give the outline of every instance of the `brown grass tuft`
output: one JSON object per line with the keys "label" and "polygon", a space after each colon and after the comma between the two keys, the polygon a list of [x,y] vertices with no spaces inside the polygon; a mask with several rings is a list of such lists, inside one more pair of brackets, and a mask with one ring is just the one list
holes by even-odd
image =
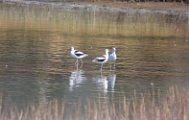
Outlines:
{"label": "brown grass tuft", "polygon": [[70,113],[70,116],[68,117],[65,116],[66,102],[62,101],[61,103],[55,100],[52,101],[47,104],[42,103],[38,106],[32,105],[25,110],[18,111],[14,106],[15,105],[10,105],[8,113],[3,110],[3,103],[1,98],[0,101],[0,120],[67,120],[68,118],[72,120],[84,120],[82,119],[91,120],[189,120],[189,89],[183,89],[181,90],[176,87],[171,87],[168,91],[166,95],[159,95],[155,97],[151,94],[141,95],[141,98],[136,99],[136,97],[133,97],[133,100],[128,101],[126,98],[123,98],[122,102],[117,103],[115,102],[110,102],[106,100],[102,102],[98,102],[94,100],[89,100],[83,108],[81,101],[77,103],[74,112]]}

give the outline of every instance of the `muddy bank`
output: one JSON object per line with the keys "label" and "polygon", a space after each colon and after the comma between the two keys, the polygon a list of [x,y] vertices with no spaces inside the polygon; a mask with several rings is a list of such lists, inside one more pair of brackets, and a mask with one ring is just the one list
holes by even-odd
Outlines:
{"label": "muddy bank", "polygon": [[122,22],[130,17],[133,20],[132,16],[139,16],[133,19],[139,19],[141,22],[142,18],[147,19],[145,18],[155,19],[156,21],[160,21],[163,19],[168,23],[181,23],[188,27],[189,23],[189,6],[185,4],[177,3],[161,3],[157,2],[157,3],[152,2],[144,3],[138,3],[118,2],[42,2],[36,1],[16,0],[4,0],[3,4],[9,4],[17,6],[38,7],[55,10],[55,9],[59,10],[60,9],[64,11],[89,12],[95,14],[93,15],[101,14],[100,16],[108,20],[115,21],[122,21]]}
{"label": "muddy bank", "polygon": [[134,13],[140,14],[144,14],[148,13],[153,14],[172,15],[181,17],[185,17],[185,19],[189,19],[189,7],[187,4],[177,3],[165,3],[155,2],[137,3],[119,2],[42,2],[34,1],[16,0],[4,0],[3,4],[8,4],[27,5],[32,5],[52,7],[59,8],[67,10],[82,10],[93,11],[97,12],[101,11],[113,13],[120,13],[136,14]]}

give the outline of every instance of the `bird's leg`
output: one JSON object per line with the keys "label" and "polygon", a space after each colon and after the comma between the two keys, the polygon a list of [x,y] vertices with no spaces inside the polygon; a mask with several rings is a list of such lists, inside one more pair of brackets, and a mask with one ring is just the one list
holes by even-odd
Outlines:
{"label": "bird's leg", "polygon": [[102,71],[100,71],[100,76],[102,80]]}
{"label": "bird's leg", "polygon": [[76,69],[77,67],[77,72],[78,70],[79,64],[77,64]]}
{"label": "bird's leg", "polygon": [[79,66],[78,62],[78,58],[75,63],[77,69],[78,71],[78,66]]}
{"label": "bird's leg", "polygon": [[112,64],[110,62],[110,72],[112,69]]}
{"label": "bird's leg", "polygon": [[115,60],[113,64],[113,68],[115,71]]}
{"label": "bird's leg", "polygon": [[101,68],[100,70],[102,73],[103,64],[101,64]]}
{"label": "bird's leg", "polygon": [[83,61],[84,60],[80,59],[81,63],[80,68],[84,67],[83,66]]}
{"label": "bird's leg", "polygon": [[78,63],[78,59],[76,59],[75,65],[79,64]]}

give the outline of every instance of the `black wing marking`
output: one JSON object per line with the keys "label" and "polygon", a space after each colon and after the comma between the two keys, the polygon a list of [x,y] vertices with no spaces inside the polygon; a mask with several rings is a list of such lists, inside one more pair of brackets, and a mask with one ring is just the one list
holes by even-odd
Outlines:
{"label": "black wing marking", "polygon": [[81,56],[85,54],[84,53],[80,51],[75,51],[75,55],[77,56]]}
{"label": "black wing marking", "polygon": [[105,59],[104,55],[103,57],[98,57],[95,59],[99,62],[103,62]]}

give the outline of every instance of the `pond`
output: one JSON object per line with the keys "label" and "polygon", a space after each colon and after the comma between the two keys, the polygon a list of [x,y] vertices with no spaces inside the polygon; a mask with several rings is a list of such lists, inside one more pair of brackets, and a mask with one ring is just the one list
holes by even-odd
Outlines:
{"label": "pond", "polygon": [[[0,4],[0,82],[0,93],[4,102],[5,107],[12,103],[20,109],[34,103],[47,102],[52,99],[65,100],[68,106],[67,112],[73,109],[75,101],[82,101],[83,105],[87,100],[94,99],[102,101],[107,100],[114,102],[119,102],[119,99],[125,97],[129,100],[133,94],[140,97],[141,93],[145,93],[152,90],[164,94],[167,89],[171,86],[188,87],[189,83],[189,24],[187,16],[167,15],[158,13],[132,12],[119,12],[97,11],[93,9],[85,10],[87,9],[65,9],[51,5],[42,6],[34,5]],[[110,51],[113,46],[117,48],[117,59],[114,71],[110,71],[110,62],[104,65],[102,74],[99,70],[100,66],[91,61],[97,56],[102,55],[107,47]],[[69,53],[71,46],[90,55],[83,59],[83,65],[77,70],[75,63],[75,59],[72,58]]]}

